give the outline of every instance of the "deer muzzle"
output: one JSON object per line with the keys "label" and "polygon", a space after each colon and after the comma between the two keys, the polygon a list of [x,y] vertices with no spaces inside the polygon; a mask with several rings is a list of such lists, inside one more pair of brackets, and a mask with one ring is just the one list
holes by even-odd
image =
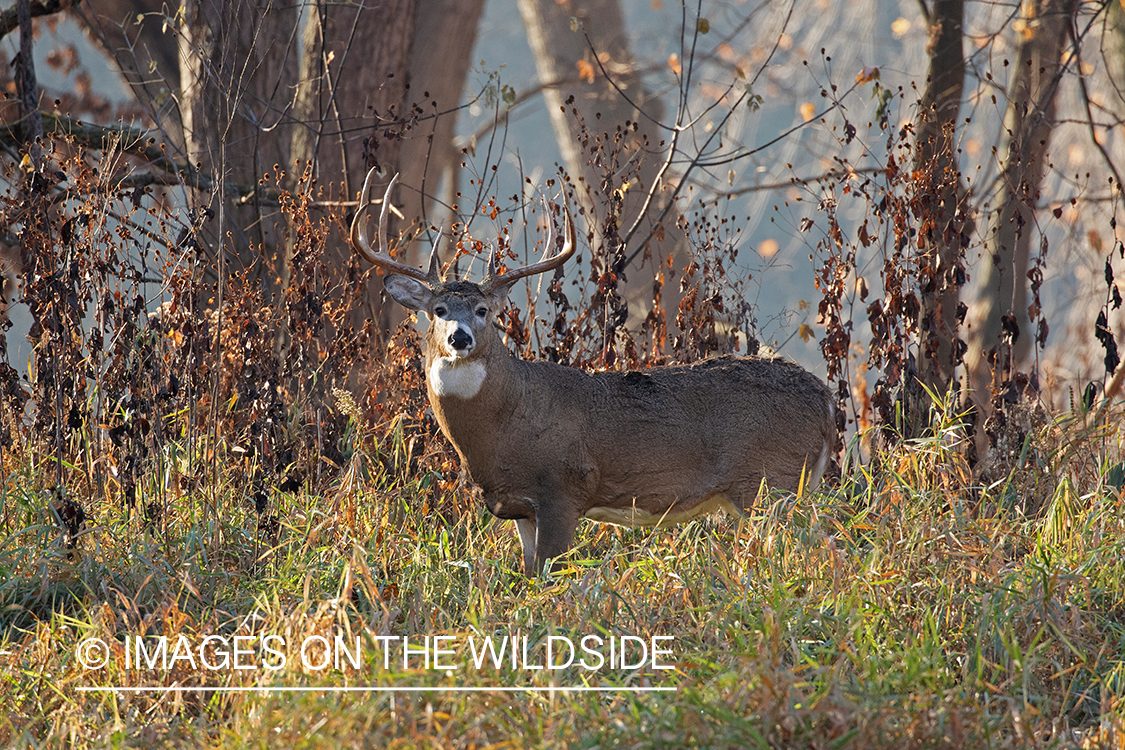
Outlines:
{"label": "deer muzzle", "polygon": [[474,344],[472,333],[459,326],[448,335],[447,342],[455,357],[456,356],[465,356],[470,352]]}

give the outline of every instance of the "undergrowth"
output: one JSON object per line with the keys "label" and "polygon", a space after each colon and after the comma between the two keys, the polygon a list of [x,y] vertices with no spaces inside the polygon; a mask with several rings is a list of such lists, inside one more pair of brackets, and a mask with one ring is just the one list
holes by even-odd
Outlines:
{"label": "undergrowth", "polygon": [[[429,745],[437,747],[530,746],[561,743],[650,747],[913,747],[1120,746],[1125,727],[1125,522],[1119,464],[1106,466],[1080,486],[1066,469],[1078,462],[1077,448],[1045,458],[1065,460],[1042,513],[1031,516],[1011,479],[976,486],[948,433],[906,444],[845,468],[838,486],[798,497],[764,496],[749,519],[713,519],[659,532],[586,524],[563,571],[536,581],[522,576],[514,530],[477,507],[452,519],[435,514],[444,493],[434,473],[411,474],[404,432],[391,424],[384,433],[357,427],[357,449],[332,494],[280,493],[277,531],[267,540],[234,483],[222,483],[216,499],[234,507],[216,517],[201,494],[170,504],[165,528],[135,529],[105,498],[90,508],[94,519],[73,550],[41,503],[42,478],[6,458],[2,589],[4,690],[0,695],[0,734],[8,745],[151,746],[155,744],[249,746]],[[183,635],[195,645],[208,634],[260,636],[271,633],[294,645],[313,635],[363,641],[362,662],[323,669],[303,668],[294,651],[284,668],[258,669],[123,666],[129,638]],[[547,636],[670,636],[671,668],[532,670],[543,658],[534,645],[530,662],[475,667],[468,637],[523,637],[541,646]],[[323,688],[389,686],[436,689],[397,693],[249,692],[119,693],[78,689],[100,687]],[[401,653],[378,636],[449,636],[445,669],[428,668],[417,655],[403,668]],[[669,693],[443,692],[437,688],[568,687],[676,687]],[[85,669],[76,657],[76,645],[100,637],[113,651],[104,669]],[[1117,448],[1122,435],[1113,430],[1098,439]]]}

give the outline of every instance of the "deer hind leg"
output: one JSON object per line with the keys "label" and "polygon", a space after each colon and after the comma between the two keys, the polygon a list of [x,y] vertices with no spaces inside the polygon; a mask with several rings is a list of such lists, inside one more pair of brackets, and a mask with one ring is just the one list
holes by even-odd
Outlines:
{"label": "deer hind leg", "polygon": [[749,517],[753,512],[763,492],[762,477],[755,473],[737,487],[728,492],[728,498],[731,509],[743,517]]}
{"label": "deer hind leg", "polygon": [[537,526],[535,518],[521,518],[516,520],[517,529],[522,549],[525,572],[528,576],[534,575],[536,571],[535,559],[537,536]]}

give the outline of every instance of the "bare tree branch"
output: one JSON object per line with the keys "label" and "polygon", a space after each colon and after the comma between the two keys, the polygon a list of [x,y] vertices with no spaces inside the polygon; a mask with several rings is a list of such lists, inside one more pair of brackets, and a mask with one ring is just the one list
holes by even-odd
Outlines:
{"label": "bare tree branch", "polygon": [[1116,192],[1125,191],[1125,184],[1111,157],[1103,145],[1098,139],[1091,107],[1091,102],[1087,85],[1087,75],[1082,72],[1081,43],[1078,32],[1072,23],[1069,30],[1077,63],[1075,67],[1076,72],[1086,116],[1084,124],[1088,126],[1091,141],[1102,157],[1107,167],[1113,175],[1117,185]]}
{"label": "bare tree branch", "polygon": [[[82,0],[31,0],[28,4],[31,18],[49,15],[68,9],[77,4]],[[0,39],[19,27],[19,2],[12,7],[0,12]]]}
{"label": "bare tree branch", "polygon": [[[40,112],[44,133],[65,136],[77,144],[95,150],[106,150],[116,148],[147,161],[150,166],[160,170],[163,174],[150,173],[130,176],[128,184],[141,185],[149,184],[182,185],[204,192],[218,191],[242,203],[260,202],[266,205],[278,205],[282,190],[278,188],[263,188],[256,184],[242,184],[231,182],[218,182],[210,175],[187,163],[173,160],[146,130],[126,126],[110,127],[91,124],[63,116]],[[26,122],[9,123],[0,130],[0,144],[10,147],[20,147],[27,139]]]}
{"label": "bare tree branch", "polygon": [[[683,173],[683,177],[672,193],[653,225],[654,227],[662,222],[675,202],[683,186],[689,177],[692,170],[704,165],[703,154],[735,112],[751,95],[752,87],[772,59],[778,48],[782,34],[792,18],[795,3],[791,2],[782,29],[765,61],[760,65],[758,71],[742,93],[721,120],[718,127],[713,130]],[[668,148],[668,154],[649,188],[642,206],[636,218],[623,239],[623,243],[627,246],[640,227],[641,221],[647,213],[661,182],[674,161],[685,110],[686,90],[682,88],[680,98],[681,102],[677,116],[678,125],[673,131],[673,136]],[[630,263],[642,252],[653,232],[651,228],[649,233],[629,256],[626,262]],[[794,128],[766,144],[743,155],[747,156],[769,146],[787,136]]]}
{"label": "bare tree branch", "polygon": [[[715,198],[733,198],[752,193],[784,189],[799,185],[829,180],[837,180],[850,175],[871,174],[885,171],[885,166],[874,165],[848,170],[830,170],[811,177],[794,177],[786,181],[760,184],[732,190],[724,191],[713,190]],[[692,183],[704,188],[704,184],[693,180]]]}

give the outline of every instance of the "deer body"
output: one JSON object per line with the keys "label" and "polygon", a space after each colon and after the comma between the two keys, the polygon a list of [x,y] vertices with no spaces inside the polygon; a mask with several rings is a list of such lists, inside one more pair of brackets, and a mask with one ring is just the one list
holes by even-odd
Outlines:
{"label": "deer body", "polygon": [[[798,366],[774,359],[723,357],[688,366],[657,368],[640,372],[591,374],[545,362],[524,362],[510,356],[497,340],[491,348],[502,352],[487,359],[480,391],[472,397],[442,396],[429,389],[430,402],[443,431],[452,442],[472,480],[481,487],[487,508],[497,517],[518,520],[526,567],[531,572],[570,547],[579,518],[628,526],[668,526],[720,509],[749,509],[764,478],[777,489],[796,491],[803,471],[809,484],[814,486],[824,470],[835,437],[826,388]],[[791,400],[795,392],[804,394],[796,414]]]}
{"label": "deer body", "polygon": [[561,264],[574,250],[574,230],[567,212],[567,243],[559,255],[523,270],[490,277],[480,285],[462,281],[441,282],[432,257],[430,274],[396,264],[386,252],[375,254],[353,222],[353,243],[369,259],[402,274],[385,276],[384,285],[397,302],[428,315],[425,367],[429,400],[441,428],[452,443],[471,479],[481,488],[488,510],[498,517],[516,520],[527,573],[533,574],[570,547],[580,518],[631,526],[666,526],[720,509],[748,511],[763,481],[787,492],[818,483],[835,442],[835,418],[829,391],[817,378],[796,365],[774,358],[720,357],[689,365],[653,368],[641,371],[590,373],[548,362],[523,362],[509,353],[492,323],[516,279]]}

